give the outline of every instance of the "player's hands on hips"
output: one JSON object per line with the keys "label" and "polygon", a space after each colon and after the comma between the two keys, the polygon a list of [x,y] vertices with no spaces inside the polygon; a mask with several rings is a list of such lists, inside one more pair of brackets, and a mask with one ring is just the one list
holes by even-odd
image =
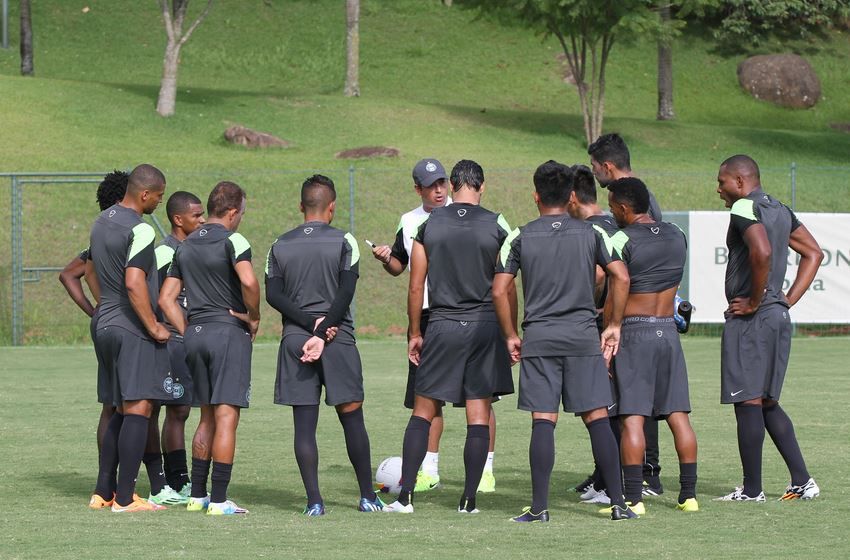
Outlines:
{"label": "player's hands on hips", "polygon": [[759,304],[753,304],[750,298],[743,297],[735,298],[728,305],[727,312],[737,316],[744,316],[753,314],[758,310]]}
{"label": "player's hands on hips", "polygon": [[409,360],[417,366],[419,366],[420,360],[420,354],[422,347],[423,339],[421,335],[417,335],[409,338],[408,345],[408,354]]}
{"label": "player's hands on hips", "polygon": [[[331,342],[335,337],[338,331],[338,327],[328,327],[326,330],[326,342]],[[316,319],[314,326],[313,333],[318,328],[320,324],[324,321],[325,317],[323,316]]]}
{"label": "player's hands on hips", "polygon": [[510,355],[511,365],[514,365],[520,361],[521,357],[521,347],[522,343],[521,339],[517,336],[513,336],[506,339],[506,343],[508,351]]}
{"label": "player's hands on hips", "polygon": [[602,333],[600,338],[601,350],[607,365],[610,365],[611,360],[616,354],[619,348],[620,338],[620,326],[608,326]]}
{"label": "player's hands on hips", "polygon": [[153,330],[149,333],[154,340],[159,343],[165,343],[170,338],[171,334],[167,327],[163,323],[157,322]]}
{"label": "player's hands on hips", "polygon": [[250,315],[247,313],[241,313],[229,310],[230,315],[239,319],[249,327],[249,333],[251,337],[252,343],[255,339],[258,331],[260,320],[259,316],[256,320],[250,318]]}
{"label": "player's hands on hips", "polygon": [[317,361],[321,356],[326,342],[321,337],[315,336],[311,336],[302,347],[302,355],[300,359],[303,362],[308,363]]}
{"label": "player's hands on hips", "polygon": [[374,258],[380,261],[384,264],[389,264],[391,257],[391,248],[386,245],[382,245],[378,246],[375,246],[372,250]]}

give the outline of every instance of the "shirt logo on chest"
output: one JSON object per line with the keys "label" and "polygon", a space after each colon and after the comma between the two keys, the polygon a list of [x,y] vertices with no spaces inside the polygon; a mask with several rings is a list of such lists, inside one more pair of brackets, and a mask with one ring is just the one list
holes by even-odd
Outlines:
{"label": "shirt logo on chest", "polygon": [[562,223],[563,222],[554,222],[550,225],[555,229],[559,229],[561,227]]}
{"label": "shirt logo on chest", "polygon": [[303,230],[306,235],[310,235],[314,230],[312,227],[308,227]]}
{"label": "shirt logo on chest", "polygon": [[466,209],[459,209],[458,208],[457,213],[459,217],[463,217],[466,215],[467,211]]}
{"label": "shirt logo on chest", "polygon": [[652,227],[651,230],[652,233],[656,235],[659,233],[660,229],[659,227]]}

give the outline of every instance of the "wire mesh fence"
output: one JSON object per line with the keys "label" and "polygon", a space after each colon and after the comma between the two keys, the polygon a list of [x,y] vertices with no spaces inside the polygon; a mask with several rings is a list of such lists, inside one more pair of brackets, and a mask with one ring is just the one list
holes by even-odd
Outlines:
{"label": "wire mesh fence", "polygon": [[[103,172],[84,174],[56,173],[49,174],[15,173],[0,174],[0,196],[11,204],[0,206],[0,216],[9,226],[0,232],[0,344],[59,344],[83,342],[88,338],[88,318],[72,303],[57,279],[58,271],[88,245],[88,232],[98,212],[94,194]],[[420,203],[413,189],[409,168],[358,168],[345,166],[333,169],[285,170],[167,171],[167,195],[181,189],[196,193],[203,200],[218,180],[231,180],[243,186],[248,194],[247,212],[239,231],[251,242],[255,269],[261,278],[266,252],[278,235],[302,223],[299,207],[301,181],[317,172],[331,177],[338,188],[334,226],[351,231],[361,243],[365,237],[380,244],[392,244],[400,216]],[[793,165],[761,169],[764,189],[800,211],[850,212],[850,167],[810,167]],[[406,276],[390,277],[362,243],[361,277],[354,306],[359,335],[402,335],[406,329]],[[635,169],[654,191],[664,210],[722,210],[723,206],[716,193],[716,168],[677,170]],[[523,224],[537,216],[532,197],[531,169],[485,169],[486,187],[482,205],[503,214],[512,226]],[[264,304],[261,336],[272,338],[280,335],[280,316]],[[848,334],[847,325],[807,325],[798,327],[798,334]],[[168,230],[164,203],[150,218]],[[695,326],[694,334],[718,334],[721,326]]]}

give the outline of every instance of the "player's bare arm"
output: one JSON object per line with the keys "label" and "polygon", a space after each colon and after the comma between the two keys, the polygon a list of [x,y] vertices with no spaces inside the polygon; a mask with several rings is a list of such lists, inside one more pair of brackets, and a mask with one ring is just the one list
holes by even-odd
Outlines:
{"label": "player's bare arm", "polygon": [[794,281],[786,294],[786,298],[790,306],[795,305],[800,299],[809,287],[814,279],[823,258],[823,253],[818,243],[805,226],[801,225],[792,232],[789,241],[789,247],[801,256],[796,276]]}
{"label": "player's bare arm", "polygon": [[167,277],[163,283],[158,300],[158,304],[168,322],[183,336],[186,328],[186,321],[184,315],[179,306],[177,299],[182,289],[183,285],[180,279],[173,277]]}
{"label": "player's bare arm", "polygon": [[617,353],[619,347],[620,333],[620,328],[629,294],[630,279],[627,267],[622,261],[611,261],[605,269],[609,279],[609,292],[605,309],[605,329],[601,335],[600,340],[601,350],[607,362]]}
{"label": "player's bare arm", "polygon": [[100,303],[100,288],[93,262],[90,258],[85,264],[84,277],[91,293],[96,303]]}
{"label": "player's bare arm", "polygon": [[408,302],[408,315],[409,321],[408,334],[409,346],[408,350],[410,361],[419,366],[419,355],[422,344],[422,334],[420,330],[420,323],[425,290],[425,281],[427,274],[428,262],[424,247],[421,243],[414,240],[411,258],[411,271],[409,283]]}
{"label": "player's bare arm", "polygon": [[246,260],[235,263],[234,269],[240,281],[243,301],[247,309],[247,313],[238,313],[230,310],[231,315],[237,317],[248,325],[252,340],[256,337],[260,321],[259,303],[260,299],[260,291],[259,284],[254,273],[251,262]]}
{"label": "player's bare arm", "polygon": [[131,306],[152,338],[158,342],[163,343],[167,341],[171,334],[165,326],[157,321],[153,311],[146,281],[146,274],[144,270],[134,267],[127,267],[125,274],[125,284],[130,302]]}
{"label": "player's bare arm", "polygon": [[59,279],[71,298],[80,308],[84,312],[90,317],[94,314],[94,307],[89,300],[83,290],[81,279],[85,275],[86,263],[78,257],[74,257],[64,268],[59,275]]}
{"label": "player's bare arm", "polygon": [[751,226],[744,232],[743,239],[748,248],[752,282],[751,291],[749,298],[740,297],[732,300],[729,305],[728,310],[732,314],[742,316],[753,314],[757,311],[763,297],[767,284],[771,261],[771,249],[765,226],[759,223]]}
{"label": "player's bare arm", "polygon": [[[521,340],[518,335],[516,327],[517,321],[517,307],[513,305],[516,301],[515,277],[509,273],[498,273],[494,275],[492,291],[494,305],[499,324],[506,342],[512,365],[518,363],[521,357]],[[510,295],[511,291],[514,297],[512,303]]]}

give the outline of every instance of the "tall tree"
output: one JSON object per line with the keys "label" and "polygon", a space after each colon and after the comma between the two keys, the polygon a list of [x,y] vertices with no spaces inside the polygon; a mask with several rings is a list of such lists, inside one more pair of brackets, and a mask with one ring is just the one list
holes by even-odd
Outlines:
{"label": "tall tree", "polygon": [[21,68],[21,74],[25,76],[30,76],[34,74],[33,47],[33,34],[32,29],[31,6],[30,0],[21,0],[20,5],[20,46]]}
{"label": "tall tree", "polygon": [[163,72],[156,110],[161,116],[172,116],[175,111],[180,49],[189,39],[194,31],[208,15],[214,0],[208,0],[206,6],[184,34],[183,27],[189,3],[189,0],[159,0],[164,22],[167,38],[167,42],[163,64]]}
{"label": "tall tree", "polygon": [[347,66],[344,93],[345,97],[358,97],[360,94],[359,79],[359,46],[360,42],[359,29],[360,0],[346,0],[347,46]]}
{"label": "tall tree", "polygon": [[519,22],[539,33],[556,37],[563,50],[569,68],[574,78],[582,112],[586,143],[592,143],[602,132],[605,103],[606,71],[611,51],[616,41],[628,39],[652,29],[657,31],[659,18],[652,12],[653,0],[457,0],[456,5],[476,7],[482,15],[494,15],[504,20]]}
{"label": "tall tree", "polygon": [[[672,53],[672,39],[664,34],[660,34],[657,43],[657,85],[658,97],[657,120],[671,120],[675,118],[673,94]],[[662,29],[669,28],[671,23],[671,11],[670,4],[662,1],[658,8],[659,16]]]}

